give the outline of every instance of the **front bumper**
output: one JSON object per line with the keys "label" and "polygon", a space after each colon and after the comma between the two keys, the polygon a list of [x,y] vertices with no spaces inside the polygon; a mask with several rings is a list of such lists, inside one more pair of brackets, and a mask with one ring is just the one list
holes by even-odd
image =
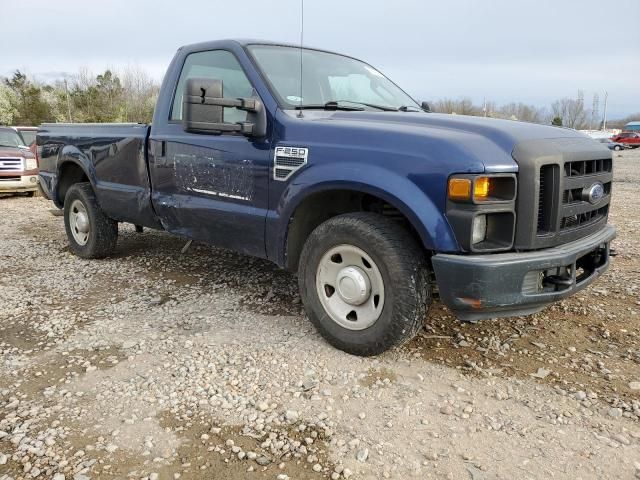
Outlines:
{"label": "front bumper", "polygon": [[16,178],[10,177],[0,177],[0,193],[24,192],[35,191],[38,189],[38,175],[22,175],[16,174]]}
{"label": "front bumper", "polygon": [[555,301],[561,300],[586,287],[609,267],[610,242],[616,235],[615,227],[607,225],[602,229],[593,234],[573,242],[555,247],[536,251],[479,255],[435,254],[432,259],[441,299],[461,320],[476,321],[480,319],[530,314]]}

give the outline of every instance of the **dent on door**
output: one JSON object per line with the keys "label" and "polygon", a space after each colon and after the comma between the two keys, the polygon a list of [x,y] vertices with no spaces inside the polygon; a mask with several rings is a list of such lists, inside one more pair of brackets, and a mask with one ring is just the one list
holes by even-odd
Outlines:
{"label": "dent on door", "polygon": [[214,148],[175,142],[166,142],[165,160],[155,171],[159,184],[154,197],[158,213],[166,230],[190,238],[255,256],[265,256],[264,241],[264,220],[266,213],[268,164],[261,162],[261,157],[268,158],[268,146],[257,148],[243,138],[219,137],[219,148]]}
{"label": "dent on door", "polygon": [[[182,144],[180,151],[168,152],[173,161],[175,180],[177,191],[181,191],[221,198],[233,199],[251,202],[254,196],[253,163],[250,159],[230,158],[230,152],[214,151],[210,149],[195,146],[186,148]],[[173,150],[169,144],[169,150]]]}

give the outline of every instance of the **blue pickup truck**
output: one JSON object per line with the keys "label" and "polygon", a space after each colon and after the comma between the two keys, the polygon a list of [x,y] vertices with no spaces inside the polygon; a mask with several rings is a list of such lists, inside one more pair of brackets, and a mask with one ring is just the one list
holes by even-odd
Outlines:
{"label": "blue pickup truck", "polygon": [[47,196],[63,211],[71,251],[83,258],[103,258],[116,248],[119,221],[156,229],[268,260],[297,273],[301,297],[310,319],[331,345],[357,355],[376,355],[413,337],[422,326],[435,293],[463,321],[532,313],[589,285],[608,267],[614,227],[607,224],[612,186],[612,156],[608,149],[574,130],[510,121],[431,113],[376,69],[357,59],[325,51],[266,42],[229,40],[196,44],[180,48],[167,70],[151,124],[43,124],[38,132],[41,184]]}

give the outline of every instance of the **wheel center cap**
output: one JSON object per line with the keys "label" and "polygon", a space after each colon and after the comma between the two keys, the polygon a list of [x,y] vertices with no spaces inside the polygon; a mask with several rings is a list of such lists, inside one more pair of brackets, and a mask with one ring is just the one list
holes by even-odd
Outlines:
{"label": "wheel center cap", "polygon": [[82,212],[79,212],[76,217],[76,226],[79,232],[86,233],[89,231],[89,225],[88,218],[86,214]]}
{"label": "wheel center cap", "polygon": [[355,266],[351,266],[341,269],[337,276],[337,289],[340,296],[346,303],[353,305],[361,305],[369,298],[371,289],[370,280],[363,270]]}

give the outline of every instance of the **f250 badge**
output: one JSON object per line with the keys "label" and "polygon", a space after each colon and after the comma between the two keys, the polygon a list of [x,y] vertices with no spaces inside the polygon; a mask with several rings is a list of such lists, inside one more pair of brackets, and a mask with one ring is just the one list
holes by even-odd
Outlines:
{"label": "f250 badge", "polygon": [[275,148],[274,157],[274,180],[285,181],[291,177],[294,173],[305,165],[307,162],[309,148],[301,147],[279,146]]}
{"label": "f250 badge", "polygon": [[275,153],[276,157],[289,157],[305,159],[307,158],[308,150],[307,148],[295,147],[288,147],[280,146],[276,148]]}

